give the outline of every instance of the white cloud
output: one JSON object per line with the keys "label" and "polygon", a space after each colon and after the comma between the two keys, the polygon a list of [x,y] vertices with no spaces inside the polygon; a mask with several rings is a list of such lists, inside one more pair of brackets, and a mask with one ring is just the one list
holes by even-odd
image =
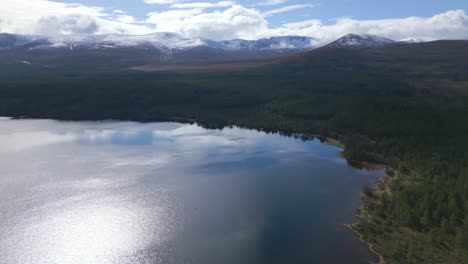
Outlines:
{"label": "white cloud", "polygon": [[232,6],[236,4],[236,2],[232,1],[223,1],[215,3],[207,2],[202,2],[186,3],[174,4],[169,7],[174,8],[182,8],[180,9],[187,8],[208,8],[223,7],[227,7]]}
{"label": "white cloud", "polygon": [[47,16],[40,18],[37,22],[35,29],[35,33],[43,34],[56,33],[61,33],[68,34],[72,33],[83,34],[91,34],[97,32],[99,29],[97,22],[93,17],[79,14],[69,14],[71,15],[59,16]]}
{"label": "white cloud", "polygon": [[182,27],[182,23],[186,20],[198,15],[202,14],[202,9],[185,9],[183,10],[171,10],[163,12],[153,12],[148,14],[148,18],[146,22],[151,24],[155,24],[158,31],[173,32],[180,32],[180,28]]}
{"label": "white cloud", "polygon": [[150,27],[141,25],[132,24],[133,18],[129,16],[115,16],[115,11],[106,12],[105,8],[88,6],[77,4],[69,4],[44,0],[2,0],[0,7],[0,32],[27,34],[73,34],[77,33],[100,34],[116,33],[127,34],[142,34],[149,33],[153,31]]}
{"label": "white cloud", "polygon": [[298,5],[292,5],[279,8],[270,10],[263,13],[263,16],[267,17],[282,13],[291,11],[304,8],[310,8],[314,6],[315,5],[309,4],[302,4]]}
{"label": "white cloud", "polygon": [[132,16],[126,15],[120,15],[115,18],[115,19],[120,22],[131,24],[133,23],[137,23],[136,19]]}
{"label": "white cloud", "polygon": [[249,9],[238,5],[235,5],[223,11],[216,11],[203,13],[201,9],[170,10],[165,12],[155,13],[149,14],[148,23],[155,23],[157,31],[163,31],[176,32],[189,37],[195,37],[199,36],[215,40],[240,38],[249,39],[255,39],[268,33],[268,23],[259,11],[255,9]]}
{"label": "white cloud", "polygon": [[[429,40],[440,39],[468,39],[468,15],[462,10],[454,10],[428,17],[411,17],[399,19],[371,20],[357,20],[350,18],[339,19],[330,24],[317,19],[313,19],[292,23],[287,23],[272,29],[267,20],[268,16],[301,8],[303,5],[293,5],[270,10],[262,13],[255,8],[247,8],[240,5],[232,5],[234,1],[222,1],[213,3],[203,2],[192,3],[173,0],[146,0],[160,3],[173,4],[175,8],[164,11],[149,13],[145,21],[140,21],[123,10],[108,9],[77,4],[69,4],[44,0],[1,0],[0,9],[0,32],[26,34],[73,34],[78,33],[101,34],[132,34],[136,35],[147,34],[154,32],[175,32],[190,37],[202,37],[217,40],[233,39],[235,38],[252,39],[274,36],[297,35],[314,37],[321,42],[331,41],[349,33],[368,34],[374,34],[397,40],[408,38],[416,38]],[[264,1],[259,4],[269,3],[274,4],[280,1]],[[208,9],[215,6],[218,10]]]}
{"label": "white cloud", "polygon": [[179,0],[142,0],[146,3],[151,4],[171,4],[179,2],[182,2]]}
{"label": "white cloud", "polygon": [[258,6],[272,6],[282,4],[287,2],[290,0],[268,0],[255,4]]}
{"label": "white cloud", "polygon": [[333,24],[327,25],[319,20],[309,20],[296,23],[285,24],[279,28],[271,29],[269,33],[272,35],[298,35],[311,36],[326,41],[330,41],[340,37],[349,33],[366,34],[373,34],[397,40],[411,37],[429,40],[442,39],[468,39],[468,17],[463,10],[453,10],[427,18],[421,17],[412,17],[400,19],[372,20],[355,20],[348,18],[339,19]]}

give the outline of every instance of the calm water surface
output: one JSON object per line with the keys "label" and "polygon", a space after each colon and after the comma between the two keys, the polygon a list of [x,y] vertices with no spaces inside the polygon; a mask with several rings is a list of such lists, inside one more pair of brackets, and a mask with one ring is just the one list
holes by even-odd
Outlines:
{"label": "calm water surface", "polygon": [[59,122],[47,120],[0,120],[0,263],[60,264],[65,263],[177,263],[211,264],[288,263],[367,263],[376,258],[343,224],[352,222],[356,209],[360,202],[359,194],[363,186],[371,184],[384,175],[382,171],[370,172],[349,167],[339,155],[341,149],[315,141],[306,141],[237,128],[218,130],[207,130],[195,125],[168,123],[143,124],[126,122]]}

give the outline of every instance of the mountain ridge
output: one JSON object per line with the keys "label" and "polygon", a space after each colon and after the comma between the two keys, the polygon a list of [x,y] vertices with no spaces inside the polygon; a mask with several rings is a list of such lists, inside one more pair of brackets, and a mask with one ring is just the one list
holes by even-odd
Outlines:
{"label": "mountain ridge", "polygon": [[171,64],[191,64],[191,68],[206,63],[235,63],[243,61],[260,62],[256,64],[266,64],[261,61],[271,61],[284,57],[287,61],[290,55],[296,54],[300,57],[308,57],[307,52],[331,49],[352,50],[370,50],[386,48],[393,50],[398,46],[420,46],[429,48],[433,45],[422,45],[433,42],[397,41],[374,35],[365,35],[349,34],[325,45],[310,37],[292,36],[280,36],[256,40],[244,40],[240,39],[217,41],[201,38],[187,38],[175,33],[159,33],[133,36],[127,35],[53,35],[43,36],[0,33],[0,59],[3,64],[19,64],[36,65],[44,67],[53,66],[61,66],[77,64],[98,64],[104,67],[137,67],[143,65],[157,66]]}
{"label": "mountain ridge", "polygon": [[216,41],[198,37],[192,38],[188,38],[176,33],[156,33],[145,35],[46,35],[42,36],[38,35],[22,35],[16,34],[0,33],[0,50],[4,50],[27,47],[29,49],[66,48],[72,51],[76,48],[102,48],[129,47],[141,47],[161,49],[184,50],[202,46],[219,49],[232,50],[270,50],[293,49],[310,49],[317,47],[315,38],[299,36],[286,36],[266,38],[255,40],[247,40],[239,39],[220,41]]}

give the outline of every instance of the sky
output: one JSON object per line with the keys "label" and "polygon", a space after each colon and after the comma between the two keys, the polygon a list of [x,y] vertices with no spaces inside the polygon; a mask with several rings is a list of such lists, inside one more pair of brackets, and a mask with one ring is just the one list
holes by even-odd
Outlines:
{"label": "sky", "polygon": [[120,34],[139,35],[157,32],[175,32],[187,37],[201,37],[215,40],[240,39],[256,39],[277,36],[296,35],[313,37],[321,41],[333,40],[349,33],[364,34],[373,34],[397,40],[412,38],[428,40],[441,39],[468,39],[468,0],[289,0],[240,0],[234,1],[222,0],[37,0],[0,0],[0,32],[22,34]]}

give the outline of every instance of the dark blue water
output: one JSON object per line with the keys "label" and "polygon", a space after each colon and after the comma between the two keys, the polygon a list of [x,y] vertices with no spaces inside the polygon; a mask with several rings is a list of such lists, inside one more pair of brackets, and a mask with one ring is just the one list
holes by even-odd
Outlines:
{"label": "dark blue water", "polygon": [[362,189],[384,175],[382,171],[371,172],[350,167],[340,156],[341,149],[316,141],[306,141],[237,128],[218,130],[207,130],[195,125],[168,123],[154,123],[148,124],[113,122],[60,122],[45,120],[0,120],[0,263],[198,263],[203,264],[238,263],[368,263],[376,257],[343,224],[353,222]]}

